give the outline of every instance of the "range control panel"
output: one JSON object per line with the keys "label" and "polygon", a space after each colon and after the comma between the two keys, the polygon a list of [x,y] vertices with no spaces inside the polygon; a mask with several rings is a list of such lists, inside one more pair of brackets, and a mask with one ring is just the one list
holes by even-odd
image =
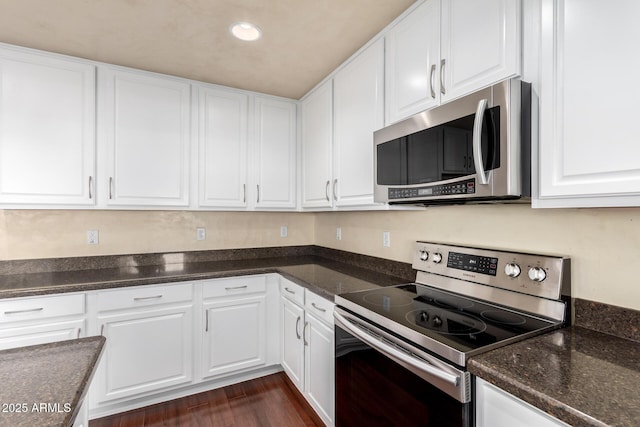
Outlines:
{"label": "range control panel", "polygon": [[562,288],[570,286],[570,261],[568,257],[549,255],[542,255],[520,252],[510,252],[498,250],[458,246],[426,242],[416,242],[413,260],[413,268],[420,271],[496,287],[549,299],[560,299],[562,293],[567,293],[571,290]]}

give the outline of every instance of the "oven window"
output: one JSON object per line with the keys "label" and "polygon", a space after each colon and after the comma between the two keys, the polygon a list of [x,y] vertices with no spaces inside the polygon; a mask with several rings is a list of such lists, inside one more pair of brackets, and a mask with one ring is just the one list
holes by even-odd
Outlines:
{"label": "oven window", "polygon": [[[473,151],[473,128],[475,115],[469,115],[441,125],[377,145],[377,185],[410,185],[434,182],[457,178],[474,174],[475,170]],[[481,135],[481,145],[483,161],[486,172],[500,167],[500,107],[492,107],[485,112]]]}
{"label": "oven window", "polygon": [[336,427],[414,426],[435,427],[472,427],[472,407],[470,403],[464,404],[456,400],[364,343],[336,325]]}

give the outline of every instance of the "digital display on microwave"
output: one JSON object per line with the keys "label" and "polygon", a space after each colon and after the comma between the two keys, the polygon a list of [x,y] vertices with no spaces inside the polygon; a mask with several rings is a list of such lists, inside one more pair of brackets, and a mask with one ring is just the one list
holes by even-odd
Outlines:
{"label": "digital display on microwave", "polygon": [[418,196],[428,196],[433,195],[433,188],[422,188],[418,189]]}

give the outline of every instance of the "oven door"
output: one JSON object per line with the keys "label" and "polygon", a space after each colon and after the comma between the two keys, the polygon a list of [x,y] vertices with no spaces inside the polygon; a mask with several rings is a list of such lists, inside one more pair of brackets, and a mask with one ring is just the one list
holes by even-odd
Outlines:
{"label": "oven door", "polygon": [[462,371],[396,338],[380,328],[365,321],[338,307],[335,312],[336,423],[336,427],[361,426],[394,426],[471,427],[473,423],[473,411],[470,395],[470,377],[468,372]]}

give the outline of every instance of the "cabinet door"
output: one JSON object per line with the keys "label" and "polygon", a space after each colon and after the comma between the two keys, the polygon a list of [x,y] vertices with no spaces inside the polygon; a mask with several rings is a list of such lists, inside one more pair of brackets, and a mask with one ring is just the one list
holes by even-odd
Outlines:
{"label": "cabinet door", "polygon": [[44,344],[83,337],[84,325],[84,319],[76,319],[67,321],[53,322],[50,321],[45,323],[34,325],[16,327],[4,329],[0,329],[0,350],[40,344]]}
{"label": "cabinet door", "polygon": [[476,419],[477,427],[528,427],[532,426],[541,427],[569,427],[565,423],[552,417],[540,410],[492,385],[481,379],[476,378]]}
{"label": "cabinet door", "polygon": [[521,49],[520,0],[476,0],[471,2],[466,0],[442,0],[441,57],[441,98],[443,102],[459,97],[507,78],[519,75],[521,66]]}
{"label": "cabinet door", "polygon": [[296,102],[263,97],[255,97],[255,104],[255,172],[256,192],[255,207],[295,209],[296,205]]}
{"label": "cabinet door", "polygon": [[204,304],[205,312],[205,328],[203,338],[204,355],[203,377],[216,376],[266,364],[266,313],[265,309],[266,295],[260,295],[238,299],[208,302]]}
{"label": "cabinet door", "polygon": [[304,345],[302,337],[305,322],[303,309],[283,296],[281,299],[281,313],[282,317],[281,321],[282,327],[282,365],[285,372],[300,391],[304,391]]}
{"label": "cabinet door", "polygon": [[[640,44],[640,29],[637,24],[637,18],[640,14],[640,3],[630,0],[617,2],[615,9],[602,2],[591,0],[542,1],[541,78],[539,86],[540,113],[539,162],[536,182],[539,186],[539,195],[532,200],[535,207],[640,206],[640,150],[636,125],[640,109],[636,102],[640,95],[640,88],[624,77],[640,74],[640,56],[629,53],[629,46]],[[593,52],[606,52],[606,56],[594,59]]]}
{"label": "cabinet door", "polygon": [[331,193],[332,175],[333,108],[333,95],[332,80],[329,80],[304,99],[301,103],[302,137],[302,208],[316,208],[331,207],[333,202]]}
{"label": "cabinet door", "polygon": [[440,0],[427,0],[389,30],[385,38],[386,47],[385,52],[386,75],[385,79],[386,111],[385,123],[390,124],[437,105],[440,101],[439,80],[440,58]]}
{"label": "cabinet door", "polygon": [[305,391],[307,398],[316,411],[327,425],[334,425],[335,378],[334,331],[332,327],[322,322],[312,314],[307,311],[306,315],[305,334],[304,338],[307,346],[305,352]]}
{"label": "cabinet door", "polygon": [[98,319],[103,334],[106,338],[104,353],[96,374],[93,401],[98,404],[164,389],[168,387],[191,382],[193,369],[192,362],[192,315],[193,309],[191,305],[151,308],[147,310],[134,310],[111,315],[99,314]]}
{"label": "cabinet door", "polygon": [[106,151],[105,170],[99,188],[106,190],[106,204],[110,206],[132,205],[136,206],[187,206],[189,202],[190,97],[190,85],[180,80],[135,72],[101,68],[99,72],[100,80],[99,93],[102,98],[99,111],[102,142]]}
{"label": "cabinet door", "polygon": [[247,173],[247,147],[248,95],[227,90],[197,87],[198,111],[199,191],[199,205],[209,207],[246,207]]}
{"label": "cabinet door", "polygon": [[0,51],[0,204],[40,204],[93,205],[95,198],[94,182],[95,176],[95,67],[88,64],[10,49],[3,47]]}
{"label": "cabinet door", "polygon": [[334,181],[332,189],[336,206],[347,206],[373,204],[373,132],[384,125],[383,105],[384,41],[380,39],[361,53],[335,75],[334,82],[334,110],[335,114],[334,141]]}

